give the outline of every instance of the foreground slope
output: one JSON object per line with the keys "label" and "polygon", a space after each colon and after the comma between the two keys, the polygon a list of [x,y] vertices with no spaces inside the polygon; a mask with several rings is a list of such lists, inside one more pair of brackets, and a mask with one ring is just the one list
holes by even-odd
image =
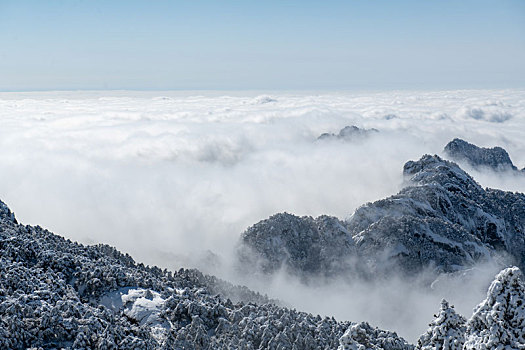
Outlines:
{"label": "foreground slope", "polygon": [[349,219],[343,221],[334,217],[322,216],[318,218],[300,217],[288,213],[277,214],[250,227],[242,234],[239,255],[243,269],[273,272],[283,267],[302,276],[343,274],[350,275],[356,271],[366,276],[398,270],[409,274],[430,268],[439,273],[456,271],[502,255],[507,261],[523,268],[525,264],[525,194],[484,189],[469,175],[456,164],[445,160],[436,155],[426,155],[417,161],[408,161],[403,170],[408,185],[396,195],[361,206]]}
{"label": "foreground slope", "polygon": [[[5,204],[0,201],[0,349],[45,348],[154,349],[335,349],[339,344],[339,339],[352,323],[338,322],[332,318],[323,318],[277,306],[261,295],[202,274],[195,270],[180,270],[174,273],[154,267],[148,267],[135,263],[131,258],[106,245],[86,246],[67,240],[39,227],[19,225],[13,214]],[[411,349],[409,345],[394,333],[381,331],[382,337],[398,345],[395,349]],[[235,303],[226,297],[237,299]],[[380,332],[370,327],[371,332]]]}

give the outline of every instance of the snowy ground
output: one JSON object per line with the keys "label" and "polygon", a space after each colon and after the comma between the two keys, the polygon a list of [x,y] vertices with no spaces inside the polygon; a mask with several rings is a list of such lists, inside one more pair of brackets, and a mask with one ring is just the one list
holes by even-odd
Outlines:
{"label": "snowy ground", "polygon": [[[525,168],[525,91],[513,90],[485,91],[346,93],[130,92],[80,92],[0,93],[0,195],[23,223],[42,225],[61,235],[87,243],[108,243],[144,262],[172,268],[195,265],[207,271],[226,274],[209,267],[215,257],[206,253],[209,249],[227,261],[241,233],[248,226],[277,212],[285,211],[301,215],[329,214],[344,218],[360,205],[395,193],[402,185],[401,169],[405,161],[418,158],[425,153],[441,153],[446,143],[456,136],[483,147],[498,145],[506,148],[516,166]],[[379,133],[359,142],[315,141],[319,134],[337,131],[347,125],[379,129]],[[525,181],[516,177],[481,174],[467,169],[482,185],[525,193]],[[437,304],[433,300],[428,310],[434,310]]]}

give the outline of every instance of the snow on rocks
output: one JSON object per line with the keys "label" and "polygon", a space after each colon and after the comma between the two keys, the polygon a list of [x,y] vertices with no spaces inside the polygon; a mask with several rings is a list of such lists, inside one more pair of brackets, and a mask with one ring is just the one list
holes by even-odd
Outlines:
{"label": "snow on rocks", "polygon": [[[258,268],[265,272],[275,272],[284,264],[296,273],[313,274],[330,271],[335,273],[348,268],[343,261],[338,261],[338,257],[354,254],[355,245],[351,236],[342,222],[333,217],[323,216],[314,219],[310,217],[299,217],[286,213],[280,213],[249,228],[243,235],[243,241],[251,243],[240,247],[239,256],[243,262],[240,266],[250,267],[259,264]],[[259,259],[261,252],[265,259]]]}
{"label": "snow on rocks", "polygon": [[486,148],[479,147],[461,139],[456,138],[445,146],[444,151],[447,156],[456,161],[466,163],[475,168],[485,167],[497,171],[504,171],[509,170],[516,171],[518,170],[511,160],[506,150],[500,147]]}
{"label": "snow on rocks", "polygon": [[349,276],[357,271],[362,274],[386,274],[395,269],[410,274],[432,267],[438,273],[447,273],[470,267],[481,261],[486,261],[496,256],[506,255],[511,263],[525,268],[525,194],[482,188],[476,181],[456,164],[445,160],[436,155],[424,155],[420,160],[407,162],[403,169],[407,185],[398,194],[360,207],[345,222],[333,217],[322,216],[317,218],[295,216],[287,213],[274,215],[250,227],[242,234],[239,255],[240,264],[244,270],[271,273],[283,267],[302,276],[321,275]]}

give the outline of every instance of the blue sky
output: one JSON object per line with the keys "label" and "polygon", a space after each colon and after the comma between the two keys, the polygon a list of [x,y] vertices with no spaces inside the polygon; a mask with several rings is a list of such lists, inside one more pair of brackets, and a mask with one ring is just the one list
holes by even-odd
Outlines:
{"label": "blue sky", "polygon": [[46,1],[0,0],[0,91],[76,89],[319,89],[412,89],[525,87],[525,1],[445,1],[330,1],[108,1],[88,0]]}

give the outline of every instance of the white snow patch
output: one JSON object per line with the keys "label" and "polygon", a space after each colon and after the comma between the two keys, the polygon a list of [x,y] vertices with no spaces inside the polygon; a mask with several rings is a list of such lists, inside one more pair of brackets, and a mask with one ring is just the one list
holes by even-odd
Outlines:
{"label": "white snow patch", "polygon": [[141,325],[158,323],[158,314],[164,304],[165,300],[161,298],[159,293],[142,289],[130,289],[127,294],[122,295],[121,299],[124,305],[125,309],[124,313],[129,317],[139,321]]}
{"label": "white snow patch", "polygon": [[170,325],[168,321],[159,317],[165,301],[159,293],[147,289],[130,287],[126,287],[106,294],[100,300],[100,304],[105,306],[114,311],[122,310],[126,316],[137,321],[141,326],[146,325],[150,327],[152,334],[160,344],[164,340],[170,327]]}

